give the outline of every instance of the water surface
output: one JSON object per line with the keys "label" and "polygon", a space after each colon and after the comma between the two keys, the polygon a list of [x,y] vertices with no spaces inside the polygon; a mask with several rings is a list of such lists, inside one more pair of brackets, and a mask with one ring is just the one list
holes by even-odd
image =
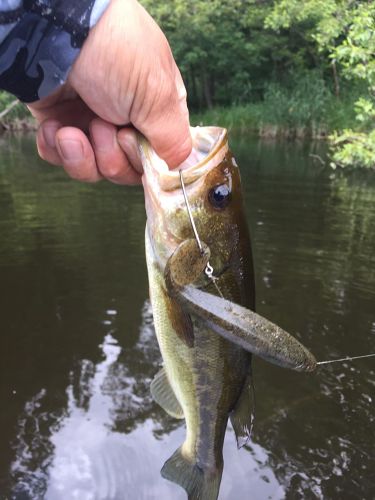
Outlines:
{"label": "water surface", "polygon": [[[1,136],[0,141],[0,499],[96,499],[100,500],[185,499],[182,489],[160,477],[159,469],[184,439],[184,425],[168,416],[152,401],[148,387],[161,362],[153,331],[143,247],[145,216],[142,190],[104,183],[89,185],[70,181],[59,168],[47,166],[37,158],[32,138]],[[245,139],[232,141],[242,175],[255,259],[258,311],[300,339],[321,360],[375,351],[375,175],[371,173],[338,173],[323,167],[311,154],[324,155],[323,146],[315,144],[262,142]],[[328,366],[314,375],[293,373],[255,359],[253,363],[257,398],[257,417],[252,441],[247,448],[237,452],[233,431],[228,429],[224,450],[225,467],[220,495],[221,500],[255,499],[375,498],[375,434],[374,427],[375,363],[372,359]]]}

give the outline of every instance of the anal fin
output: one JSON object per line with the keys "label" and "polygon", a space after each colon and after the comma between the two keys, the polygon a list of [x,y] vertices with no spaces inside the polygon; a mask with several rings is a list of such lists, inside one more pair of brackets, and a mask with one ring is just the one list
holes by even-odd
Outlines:
{"label": "anal fin", "polygon": [[151,384],[150,390],[153,397],[156,403],[157,403],[171,416],[178,419],[183,419],[184,417],[183,411],[179,402],[169,382],[166,372],[163,367],[155,376]]}
{"label": "anal fin", "polygon": [[230,418],[236,437],[238,450],[239,449],[246,445],[250,439],[255,417],[255,394],[251,367],[243,385],[243,388],[234,408],[230,414]]}

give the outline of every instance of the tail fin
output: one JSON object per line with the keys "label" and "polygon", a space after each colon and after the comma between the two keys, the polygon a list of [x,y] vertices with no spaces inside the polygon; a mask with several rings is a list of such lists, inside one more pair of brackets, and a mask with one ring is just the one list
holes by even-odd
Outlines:
{"label": "tail fin", "polygon": [[189,500],[217,500],[220,487],[222,472],[222,467],[214,470],[205,471],[196,464],[191,462],[183,456],[181,448],[179,448],[165,463],[161,471],[162,477],[179,485],[186,490]]}

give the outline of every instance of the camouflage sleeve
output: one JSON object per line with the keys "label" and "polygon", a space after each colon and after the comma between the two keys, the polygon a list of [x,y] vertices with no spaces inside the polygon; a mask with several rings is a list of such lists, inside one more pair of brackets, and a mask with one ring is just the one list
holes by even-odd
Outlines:
{"label": "camouflage sleeve", "polygon": [[97,21],[111,0],[0,0],[0,89],[8,91],[24,102],[32,102],[48,95],[66,80],[68,73],[82,46],[88,34],[89,30]]}

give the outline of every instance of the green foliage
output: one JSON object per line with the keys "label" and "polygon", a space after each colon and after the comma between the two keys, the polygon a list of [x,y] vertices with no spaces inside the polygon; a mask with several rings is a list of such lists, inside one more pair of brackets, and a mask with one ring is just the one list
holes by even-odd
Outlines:
{"label": "green foliage", "polygon": [[4,116],[0,117],[0,130],[1,126],[7,128],[22,128],[22,126],[25,122],[25,120],[29,120],[31,123],[31,116],[25,105],[20,102],[13,106],[13,104],[16,100],[14,96],[4,91],[0,91],[0,113],[4,112],[9,108],[10,110]]}
{"label": "green foliage", "polygon": [[[368,166],[375,162],[371,157],[373,149],[372,134],[375,118],[375,2],[366,0],[208,0],[165,0],[161,2],[140,0],[166,33],[187,87],[190,108],[195,116],[192,121],[206,120],[211,123],[231,124],[241,130],[245,125],[263,135],[310,136],[316,137],[331,134],[333,160],[336,165],[353,163]],[[25,118],[28,111],[20,104],[5,119]],[[4,109],[13,98],[0,92],[0,108]]]}
{"label": "green foliage", "polygon": [[0,108],[1,110],[7,107],[14,99],[14,97],[8,93],[3,91],[0,91]]}
{"label": "green foliage", "polygon": [[357,120],[364,125],[369,125],[373,123],[375,119],[375,109],[374,102],[362,97],[355,103],[356,116]]}
{"label": "green foliage", "polygon": [[306,0],[302,2],[298,0],[280,0],[275,2],[272,10],[265,20],[265,27],[277,30],[303,30],[303,37],[317,43],[319,50],[324,51],[329,51],[334,44],[336,39],[341,35],[344,26],[350,13],[350,5],[354,2],[337,0]]}
{"label": "green foliage", "polygon": [[[195,113],[194,121],[220,122],[238,128],[248,127],[264,135],[311,136],[323,136],[335,130],[345,130],[342,134],[336,132],[331,138],[335,163],[343,165],[350,161],[368,166],[371,162],[372,146],[371,133],[374,126],[375,64],[375,3],[364,0],[255,0],[189,0],[166,0],[162,2],[142,1],[161,26],[169,40],[187,87],[190,107]],[[218,108],[213,111],[196,114],[197,110],[203,110],[214,106]]]}
{"label": "green foliage", "polygon": [[[301,77],[301,81],[296,83],[297,93],[294,92],[294,85],[289,88],[277,83],[271,83],[266,87],[264,99],[256,102],[226,107],[218,107],[199,113],[191,113],[191,121],[192,125],[213,124],[220,125],[233,130],[247,133],[251,132],[266,137],[306,137],[319,138],[326,137],[328,132],[337,129],[352,126],[355,122],[354,104],[357,98],[357,92],[343,90],[342,98],[339,105],[335,96],[326,89],[318,86],[319,78],[310,82]],[[308,88],[308,92],[303,92],[304,88]]]}
{"label": "green foliage", "polygon": [[333,51],[333,55],[342,65],[344,74],[349,78],[358,78],[366,81],[372,93],[375,93],[375,6],[374,2],[367,2],[363,3],[355,2],[355,8],[351,11],[351,16],[346,25],[345,38],[337,45]]}
{"label": "green foliage", "polygon": [[331,165],[334,169],[337,166],[346,167],[355,166],[359,166],[367,168],[375,168],[375,129],[368,133],[356,132],[352,130],[345,130],[340,133],[335,133],[331,135],[331,140],[333,159]]}
{"label": "green foliage", "polygon": [[261,115],[258,104],[248,104],[246,105],[242,105],[226,107],[215,107],[199,113],[193,113],[190,118],[191,124],[194,125],[203,125],[207,124],[214,125],[223,126],[231,130],[239,132],[249,132],[259,133],[260,114]]}
{"label": "green foliage", "polygon": [[297,127],[310,127],[315,123],[321,121],[323,116],[325,116],[325,109],[331,97],[331,93],[327,88],[323,78],[311,71],[303,74],[293,82],[292,86],[283,85],[273,82],[268,85],[265,92],[264,101],[268,106],[268,111],[263,118],[267,123],[281,123],[284,121],[288,126]]}
{"label": "green foliage", "polygon": [[344,0],[308,0],[304,2],[299,2],[295,0],[281,0],[276,2],[273,10],[265,21],[265,25],[274,29],[290,29],[294,26],[303,24],[307,25],[306,36],[315,41],[318,53],[323,54],[326,59],[332,66],[337,91],[338,87],[337,64],[344,78],[355,82],[362,81],[367,88],[353,106],[356,113],[356,123],[354,127],[341,132],[336,132],[330,136],[334,166],[339,165],[343,166],[354,165],[366,167],[375,167],[375,139],[373,130],[375,122],[375,2]]}
{"label": "green foliage", "polygon": [[161,26],[171,44],[174,55],[180,68],[187,86],[190,106],[194,109],[237,103],[248,102],[261,94],[265,81],[272,77],[273,65],[268,64],[274,51],[280,50],[284,51],[285,39],[263,29],[264,20],[272,3],[267,1],[260,4],[254,0],[192,0],[188,2],[181,0],[170,0],[162,2],[154,2],[150,0],[141,1]]}
{"label": "green foliage", "polygon": [[356,116],[358,125],[355,129],[345,130],[341,133],[332,134],[331,140],[334,147],[333,152],[333,163],[341,166],[354,165],[375,168],[375,5],[372,1],[364,4],[358,4],[348,25],[346,37],[334,50],[334,55],[341,64],[346,77],[350,79],[359,79],[366,83],[368,90],[367,95],[359,98],[355,104]]}

